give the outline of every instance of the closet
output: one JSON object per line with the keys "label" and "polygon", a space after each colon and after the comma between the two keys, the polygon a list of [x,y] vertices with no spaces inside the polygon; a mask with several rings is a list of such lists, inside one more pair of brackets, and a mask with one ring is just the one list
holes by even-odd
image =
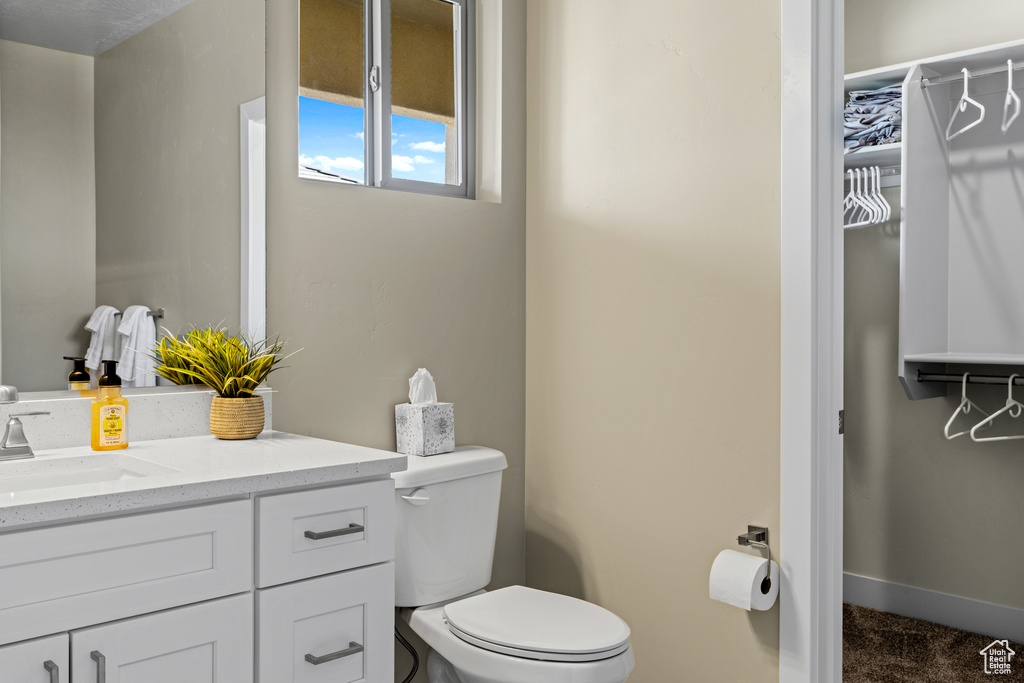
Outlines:
{"label": "closet", "polygon": [[[1024,95],[1024,40],[941,54],[955,39],[936,30],[936,25],[955,27],[970,3],[946,1],[939,3],[917,1],[915,10],[941,16],[926,27],[908,25],[913,13],[892,8],[886,22],[896,15],[920,52],[898,51],[901,55],[939,55],[848,74],[846,92],[902,86],[901,141],[865,147],[844,155],[847,169],[878,169],[879,194],[891,207],[892,218],[845,232],[844,602],[980,634],[982,641],[974,650],[961,642],[952,645],[969,675],[982,672],[980,650],[997,638],[1024,643],[1024,584],[1020,580],[1024,551],[1015,531],[1024,525],[1024,441],[976,442],[971,429],[1008,405],[1008,378],[1016,373],[1014,401],[1024,401],[1024,112],[1015,117],[1018,101],[1007,93],[1012,80],[1017,97]],[[1024,417],[1007,410],[977,437],[1024,435]],[[899,39],[897,28],[889,25],[884,38],[854,38],[854,57],[871,67],[871,49]],[[858,30],[877,33],[881,3],[863,3],[852,10]],[[970,25],[972,35],[985,36],[986,28],[980,20]],[[921,680],[939,680],[939,672],[921,669]],[[961,112],[966,69],[968,101]],[[871,636],[877,638],[906,638],[908,633]],[[930,667],[940,654],[923,654]],[[880,654],[868,647],[868,660]]]}
{"label": "closet", "polygon": [[972,373],[984,374],[988,365],[1024,367],[1024,165],[1024,120],[1018,118],[1020,103],[1007,93],[1012,77],[1008,62],[1016,69],[1024,68],[1024,40],[855,74],[846,79],[847,92],[903,83],[902,142],[864,148],[846,155],[847,167],[874,166],[898,171],[901,213],[899,346],[897,371],[908,397],[913,400],[947,395],[946,382],[921,380],[944,374],[954,366],[958,374],[967,365]]}

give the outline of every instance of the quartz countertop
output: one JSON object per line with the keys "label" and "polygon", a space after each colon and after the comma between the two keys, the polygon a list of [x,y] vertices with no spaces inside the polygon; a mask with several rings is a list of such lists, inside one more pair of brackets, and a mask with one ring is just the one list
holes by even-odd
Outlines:
{"label": "quartz countertop", "polygon": [[[386,451],[279,432],[265,432],[255,439],[230,441],[204,436],[132,442],[127,450],[94,452],[88,446],[38,451],[34,459],[0,462],[0,488],[7,481],[0,494],[0,531],[28,525],[76,519],[117,512],[124,512],[257,493],[278,489],[326,484],[382,476],[406,469],[406,456]],[[17,476],[25,476],[25,463],[30,463],[34,474],[41,470],[53,475],[80,470],[84,461],[91,458],[109,458],[111,468],[117,468],[120,461],[142,461],[139,467],[126,466],[146,476],[128,476],[110,481],[81,482],[26,490],[14,490]]]}

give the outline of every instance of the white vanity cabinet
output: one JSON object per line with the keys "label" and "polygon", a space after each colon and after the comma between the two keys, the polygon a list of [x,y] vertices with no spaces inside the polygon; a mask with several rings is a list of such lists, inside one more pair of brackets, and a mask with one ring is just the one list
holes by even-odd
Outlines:
{"label": "white vanity cabinet", "polygon": [[0,647],[0,680],[21,683],[66,683],[70,682],[69,649],[69,635],[65,633]]}
{"label": "white vanity cabinet", "polygon": [[349,683],[393,680],[394,559],[394,484],[391,478],[347,486],[258,497],[256,505],[258,524],[257,608],[259,632],[257,680],[261,683]]}
{"label": "white vanity cabinet", "polygon": [[249,683],[253,680],[253,607],[251,595],[243,594],[71,632],[71,657],[74,683]]}
{"label": "white vanity cabinet", "polygon": [[394,566],[391,562],[258,591],[257,608],[259,616],[259,683],[353,683],[365,681],[392,681],[394,665],[393,626],[394,602]]}
{"label": "white vanity cabinet", "polygon": [[393,680],[394,548],[393,481],[378,475],[374,479],[280,492],[271,490],[225,501],[126,514],[0,533],[0,683],[279,683],[315,681],[389,683]]}

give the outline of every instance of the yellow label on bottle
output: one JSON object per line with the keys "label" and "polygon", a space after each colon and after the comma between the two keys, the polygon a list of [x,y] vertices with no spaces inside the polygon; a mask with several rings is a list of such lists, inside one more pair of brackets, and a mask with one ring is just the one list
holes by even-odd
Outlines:
{"label": "yellow label on bottle", "polygon": [[99,446],[109,446],[120,445],[126,443],[124,426],[125,420],[125,407],[121,405],[111,405],[100,408],[100,418],[101,422],[99,440]]}

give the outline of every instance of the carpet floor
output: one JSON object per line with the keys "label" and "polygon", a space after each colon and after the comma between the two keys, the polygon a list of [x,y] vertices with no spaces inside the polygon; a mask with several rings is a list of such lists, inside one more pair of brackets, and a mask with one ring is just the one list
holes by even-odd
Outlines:
{"label": "carpet floor", "polygon": [[[1010,642],[1008,647],[1016,653],[1009,659],[1010,673],[985,674],[986,657],[979,653],[994,641],[990,637],[844,603],[843,616],[843,683],[991,683],[995,681],[1024,681],[1024,645]],[[990,665],[994,668],[1000,665],[993,659]]]}

